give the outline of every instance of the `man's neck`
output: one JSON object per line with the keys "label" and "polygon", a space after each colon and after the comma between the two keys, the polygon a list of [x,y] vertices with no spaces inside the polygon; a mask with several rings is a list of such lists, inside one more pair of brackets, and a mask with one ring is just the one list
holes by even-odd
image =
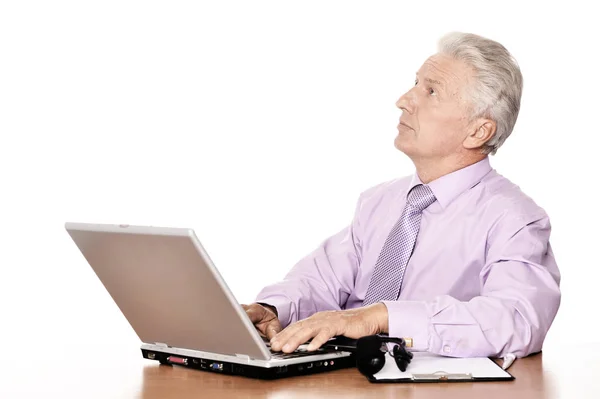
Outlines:
{"label": "man's neck", "polygon": [[417,160],[413,159],[417,174],[420,180],[425,184],[427,184],[443,176],[472,165],[484,159],[487,156],[484,154],[478,154],[474,155],[464,156],[457,158],[456,156],[439,159],[428,159],[422,158]]}

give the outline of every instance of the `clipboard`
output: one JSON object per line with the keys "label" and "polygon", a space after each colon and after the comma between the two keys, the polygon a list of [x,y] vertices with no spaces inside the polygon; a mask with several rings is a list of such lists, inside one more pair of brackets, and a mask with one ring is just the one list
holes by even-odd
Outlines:
{"label": "clipboard", "polygon": [[397,367],[391,354],[387,353],[384,367],[377,373],[366,378],[372,383],[411,383],[434,382],[473,382],[496,381],[511,381],[515,379],[513,376],[489,358],[485,357],[471,358],[456,358],[446,357],[425,352],[413,352],[413,358],[406,371],[402,373]]}

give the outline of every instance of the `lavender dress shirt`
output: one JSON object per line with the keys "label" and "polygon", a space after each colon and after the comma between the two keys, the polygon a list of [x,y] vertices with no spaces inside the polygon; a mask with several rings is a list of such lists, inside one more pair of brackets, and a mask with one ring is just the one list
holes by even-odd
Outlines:
{"label": "lavender dress shirt", "polygon": [[[523,356],[539,351],[560,304],[560,275],[549,242],[551,228],[548,215],[515,185],[491,168],[486,158],[477,163],[444,176],[428,184],[438,199],[423,212],[420,229],[412,256],[407,266],[398,301],[383,301],[389,312],[389,336],[413,338],[414,349],[455,357],[500,356],[510,352]],[[321,311],[357,308],[362,305],[377,258],[387,237],[405,206],[408,191],[421,182],[416,174],[380,184],[360,194],[354,217],[350,225],[323,242],[321,246],[297,263],[282,281],[265,288],[258,294],[257,301],[275,306],[283,327]]]}

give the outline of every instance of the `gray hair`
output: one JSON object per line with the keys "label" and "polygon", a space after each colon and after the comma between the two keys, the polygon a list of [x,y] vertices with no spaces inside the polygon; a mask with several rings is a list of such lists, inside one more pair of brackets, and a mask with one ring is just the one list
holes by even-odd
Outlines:
{"label": "gray hair", "polygon": [[494,120],[497,125],[496,133],[484,146],[482,151],[486,154],[495,154],[498,149],[510,135],[514,127],[519,113],[523,84],[523,78],[519,67],[515,59],[504,46],[497,42],[474,34],[455,32],[446,35],[439,40],[438,47],[439,52],[464,62],[475,71],[475,82],[470,91],[473,107],[471,120],[482,117]]}

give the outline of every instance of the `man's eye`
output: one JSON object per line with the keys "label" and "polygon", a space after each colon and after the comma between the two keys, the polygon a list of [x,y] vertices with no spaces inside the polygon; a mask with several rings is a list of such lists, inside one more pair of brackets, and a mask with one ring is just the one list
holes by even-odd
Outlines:
{"label": "man's eye", "polygon": [[418,80],[415,80],[414,86],[415,84],[415,87],[418,83]]}
{"label": "man's eye", "polygon": [[431,95],[435,95],[437,94],[435,90],[432,88],[429,89],[429,94]]}

